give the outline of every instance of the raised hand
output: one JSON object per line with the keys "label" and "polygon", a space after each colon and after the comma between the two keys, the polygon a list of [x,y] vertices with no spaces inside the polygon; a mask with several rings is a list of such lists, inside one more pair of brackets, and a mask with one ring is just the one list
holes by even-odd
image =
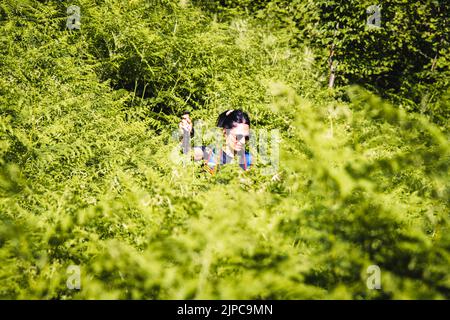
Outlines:
{"label": "raised hand", "polygon": [[180,137],[182,137],[182,145],[183,153],[186,154],[189,152],[190,148],[190,138],[193,126],[192,127],[192,122],[190,118],[188,113],[185,113],[182,117],[182,118],[179,124],[180,133]]}

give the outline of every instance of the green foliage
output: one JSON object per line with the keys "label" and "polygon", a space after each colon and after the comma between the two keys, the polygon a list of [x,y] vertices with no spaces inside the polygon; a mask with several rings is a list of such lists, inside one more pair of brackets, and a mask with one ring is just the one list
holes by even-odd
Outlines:
{"label": "green foliage", "polygon": [[[443,124],[447,111],[435,106],[449,88],[450,66],[449,60],[450,52],[450,3],[446,1],[425,0],[421,1],[387,0],[380,1],[362,0],[341,1],[317,0],[278,0],[255,2],[259,5],[248,6],[246,1],[225,1],[226,8],[241,8],[240,12],[251,11],[263,23],[278,29],[283,29],[291,35],[291,45],[297,47],[306,44],[312,47],[318,57],[318,65],[327,78],[330,72],[329,59],[332,50],[338,85],[355,84],[362,85],[397,104],[409,109],[427,114],[434,121]],[[381,27],[372,27],[365,24],[369,15],[366,11],[370,5],[379,5],[381,9]],[[222,1],[212,1],[212,3],[222,3]]]}
{"label": "green foliage", "polygon": [[[422,115],[385,100],[358,87],[349,87],[337,94],[323,89],[318,51],[308,44],[294,46],[290,33],[234,12],[220,22],[202,9],[181,1],[57,1],[5,0],[0,6],[0,244],[0,298],[18,299],[411,299],[415,298],[446,299],[450,298],[450,184],[450,153],[448,123],[449,93],[424,102],[424,112],[432,111],[441,127]],[[213,126],[218,113],[228,108],[243,108],[250,113],[253,129],[278,129],[281,133],[280,169],[275,175],[267,175],[259,162],[248,173],[229,164],[212,177],[197,164],[177,162],[171,156],[180,146],[171,138],[182,110],[189,109],[194,120],[203,119],[207,126]],[[277,2],[234,1],[232,8],[247,8],[248,13],[275,10]],[[67,5],[81,6],[81,30],[65,30]],[[367,289],[367,266],[378,265],[381,270],[381,290]],[[70,264],[81,267],[81,290],[70,290],[66,284]]]}

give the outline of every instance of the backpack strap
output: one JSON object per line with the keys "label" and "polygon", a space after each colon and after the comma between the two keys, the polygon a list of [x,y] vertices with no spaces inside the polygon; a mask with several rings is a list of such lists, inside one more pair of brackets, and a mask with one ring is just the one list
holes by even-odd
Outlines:
{"label": "backpack strap", "polygon": [[219,165],[220,163],[220,159],[221,153],[217,155],[215,164],[213,168],[212,169],[209,165],[211,157],[212,157],[213,151],[211,148],[208,155],[208,157],[205,163],[205,167],[210,174],[214,175],[218,170]]}
{"label": "backpack strap", "polygon": [[219,167],[221,163],[222,159],[222,149],[219,150],[221,151],[217,153],[216,164],[215,168],[214,169],[214,175],[219,169]]}

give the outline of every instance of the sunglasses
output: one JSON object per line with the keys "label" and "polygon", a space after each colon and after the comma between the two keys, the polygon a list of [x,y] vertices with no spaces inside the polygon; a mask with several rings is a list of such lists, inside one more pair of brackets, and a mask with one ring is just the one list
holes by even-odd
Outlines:
{"label": "sunglasses", "polygon": [[249,135],[245,135],[237,134],[239,135],[235,135],[237,141],[239,141],[243,139],[245,136],[245,141],[249,141],[249,137],[250,139]]}

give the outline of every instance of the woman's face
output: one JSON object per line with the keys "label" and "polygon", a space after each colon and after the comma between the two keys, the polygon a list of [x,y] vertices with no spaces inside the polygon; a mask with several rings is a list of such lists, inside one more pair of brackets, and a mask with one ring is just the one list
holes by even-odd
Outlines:
{"label": "woman's face", "polygon": [[248,139],[250,131],[249,126],[248,124],[238,123],[231,129],[224,129],[225,139],[226,137],[226,143],[230,150],[234,152],[239,152],[245,148],[245,144]]}

